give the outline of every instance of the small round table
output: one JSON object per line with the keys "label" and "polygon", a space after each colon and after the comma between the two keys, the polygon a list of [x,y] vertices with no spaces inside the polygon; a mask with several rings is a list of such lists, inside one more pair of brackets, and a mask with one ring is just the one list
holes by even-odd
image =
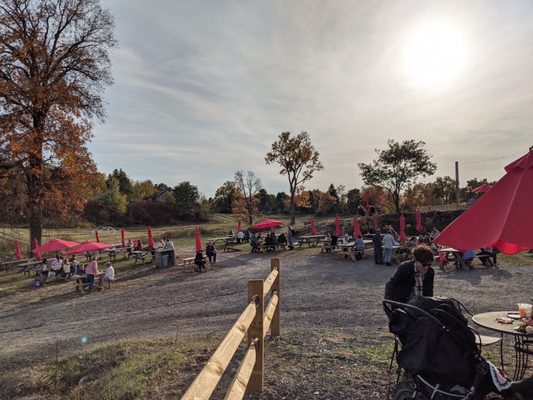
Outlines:
{"label": "small round table", "polygon": [[[515,330],[515,326],[522,320],[518,319],[513,319],[513,324],[504,324],[496,321],[496,317],[508,317],[507,314],[516,314],[516,312],[496,311],[477,314],[472,317],[473,322],[484,328],[500,333],[503,338],[503,335],[510,335],[514,337],[515,360],[515,368],[513,376],[513,380],[521,380],[525,373],[528,362],[528,357],[531,353],[533,356],[533,352],[528,346],[533,343],[533,335],[529,335]],[[500,343],[500,350],[501,366],[504,370],[503,359],[503,340]]]}

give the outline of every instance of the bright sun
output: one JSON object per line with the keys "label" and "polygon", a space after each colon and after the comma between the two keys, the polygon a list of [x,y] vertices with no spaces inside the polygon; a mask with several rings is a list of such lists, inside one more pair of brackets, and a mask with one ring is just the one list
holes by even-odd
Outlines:
{"label": "bright sun", "polygon": [[421,26],[413,32],[408,39],[405,51],[404,67],[409,77],[418,84],[428,87],[439,87],[444,86],[458,76],[465,66],[467,53],[464,39],[460,31],[451,24],[437,22],[433,22]]}

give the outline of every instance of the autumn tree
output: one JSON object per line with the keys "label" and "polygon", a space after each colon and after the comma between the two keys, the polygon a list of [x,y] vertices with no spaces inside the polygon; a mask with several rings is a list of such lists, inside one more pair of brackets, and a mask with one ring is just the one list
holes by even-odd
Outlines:
{"label": "autumn tree", "polygon": [[323,166],[319,160],[319,154],[312,145],[310,137],[307,132],[304,131],[292,138],[290,132],[284,132],[280,134],[277,141],[272,144],[271,151],[267,153],[265,158],[266,164],[276,163],[281,166],[280,175],[287,175],[290,191],[290,206],[291,224],[295,224],[295,204],[296,194],[298,189],[303,190],[304,183],[310,180],[315,172],[323,169]]}
{"label": "autumn tree", "polygon": [[[104,121],[103,95],[104,87],[111,83],[109,50],[116,44],[113,35],[113,21],[109,12],[101,7],[98,0],[3,0],[0,5],[0,165],[18,177],[19,187],[27,196],[28,219],[30,227],[30,241],[41,239],[43,218],[47,197],[54,191],[62,190],[65,179],[74,177],[80,183],[96,169],[86,146],[92,135],[93,120]],[[69,197],[64,196],[65,205],[68,209]]]}
{"label": "autumn tree", "polygon": [[407,140],[400,143],[393,140],[387,140],[388,148],[384,150],[380,150],[376,149],[377,157],[371,164],[359,163],[357,164],[361,171],[361,175],[366,185],[378,185],[384,187],[393,201],[397,215],[401,213],[400,197],[403,190],[411,184],[415,183],[418,178],[433,175],[436,169],[436,164],[431,161],[431,156],[424,147],[425,142],[421,141]]}
{"label": "autumn tree", "polygon": [[253,171],[248,171],[245,173],[242,171],[235,172],[234,181],[239,193],[233,204],[233,212],[243,218],[247,220],[250,225],[252,225],[254,217],[259,214],[258,205],[259,201],[257,195],[262,188],[260,179],[256,177]]}

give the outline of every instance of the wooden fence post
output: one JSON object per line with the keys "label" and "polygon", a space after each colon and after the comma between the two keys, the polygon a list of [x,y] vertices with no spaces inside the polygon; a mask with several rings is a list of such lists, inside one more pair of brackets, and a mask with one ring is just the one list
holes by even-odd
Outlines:
{"label": "wooden fence post", "polygon": [[264,307],[263,280],[248,280],[248,301],[250,302],[255,299],[257,306],[255,317],[248,330],[247,335],[247,340],[248,346],[257,338],[258,340],[256,344],[256,361],[248,384],[246,390],[247,393],[256,392],[260,392],[263,390],[264,378],[264,338],[263,329]]}
{"label": "wooden fence post", "polygon": [[278,296],[278,304],[274,313],[273,318],[271,324],[271,336],[274,337],[280,336],[280,308],[281,304],[280,291],[280,262],[279,258],[271,258],[271,272],[275,269],[279,272],[276,279],[272,286],[272,293],[276,292]]}

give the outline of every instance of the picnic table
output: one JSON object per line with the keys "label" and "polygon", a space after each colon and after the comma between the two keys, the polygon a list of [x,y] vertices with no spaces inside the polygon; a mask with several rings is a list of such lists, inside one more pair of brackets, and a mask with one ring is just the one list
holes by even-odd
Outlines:
{"label": "picnic table", "polygon": [[326,235],[302,235],[297,238],[297,242],[300,248],[303,244],[307,244],[310,248],[312,246],[316,248],[321,239],[325,239]]}
{"label": "picnic table", "polygon": [[126,252],[127,248],[125,247],[115,247],[111,248],[105,249],[104,248],[103,253],[109,256],[109,260],[113,259],[114,260],[116,259],[116,255],[122,252]]}
{"label": "picnic table", "polygon": [[136,262],[138,261],[142,261],[143,265],[145,262],[145,258],[149,256],[152,256],[151,250],[134,250],[132,253],[134,260],[134,264],[138,263]]}
{"label": "picnic table", "polygon": [[1,261],[0,264],[0,270],[2,270],[7,269],[11,267],[20,266],[21,264],[25,264],[37,260],[34,258],[30,258],[26,259],[22,259],[9,261]]}
{"label": "picnic table", "polygon": [[480,253],[476,253],[472,259],[466,260],[464,258],[464,252],[460,250],[454,248],[448,247],[438,249],[438,253],[443,253],[445,258],[447,262],[452,262],[456,269],[474,269],[470,264],[475,258],[479,259],[484,266],[493,266],[491,255]]}

